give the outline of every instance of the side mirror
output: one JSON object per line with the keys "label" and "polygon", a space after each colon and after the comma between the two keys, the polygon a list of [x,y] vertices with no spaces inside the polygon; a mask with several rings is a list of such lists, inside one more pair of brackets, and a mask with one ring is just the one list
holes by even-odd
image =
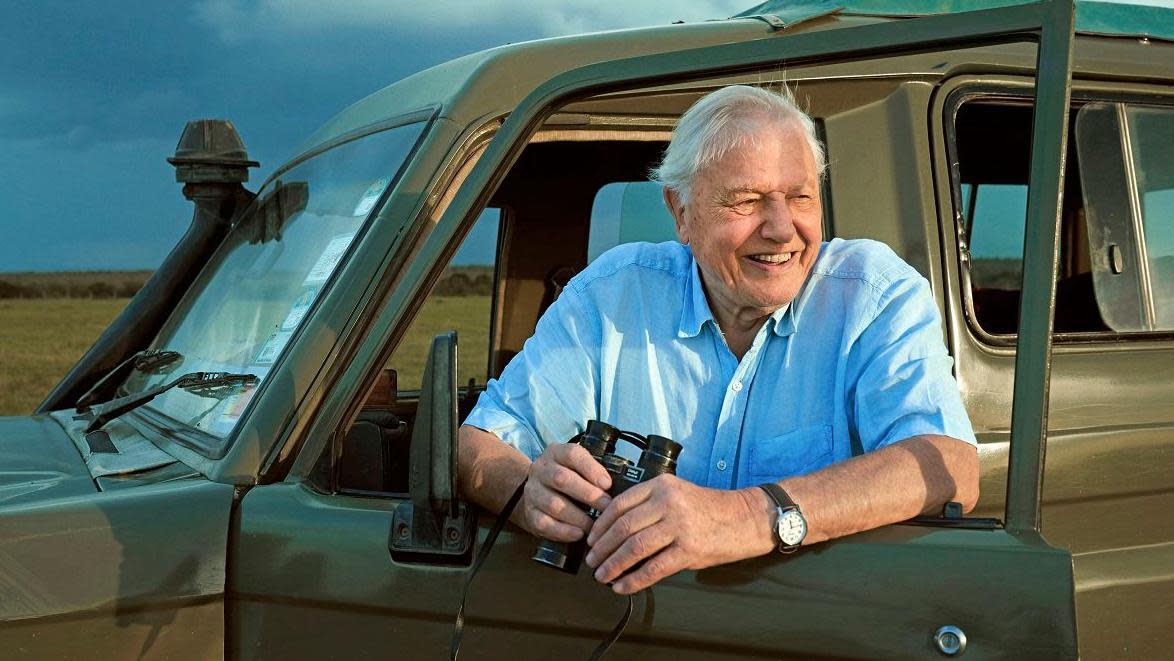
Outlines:
{"label": "side mirror", "polygon": [[399,504],[394,511],[389,539],[389,550],[394,560],[405,562],[437,562],[447,564],[469,564],[477,520],[474,509],[460,501],[457,483],[457,406],[456,389],[457,333],[448,332],[437,335],[432,343],[424,372],[419,405],[412,431],[409,464],[409,501]]}

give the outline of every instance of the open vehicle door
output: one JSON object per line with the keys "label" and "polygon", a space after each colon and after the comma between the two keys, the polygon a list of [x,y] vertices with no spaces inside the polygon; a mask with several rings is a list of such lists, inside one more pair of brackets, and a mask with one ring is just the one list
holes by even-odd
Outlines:
{"label": "open vehicle door", "polygon": [[[385,359],[388,338],[398,338],[441,265],[423,258],[450,255],[541,122],[566,102],[593,95],[807,62],[854,62],[902,53],[1010,41],[1039,43],[1028,217],[1005,521],[953,519],[892,526],[819,545],[790,556],[771,556],[671,577],[636,598],[634,617],[608,658],[874,657],[933,658],[965,652],[967,658],[1074,658],[1077,654],[1071,556],[1040,537],[1040,498],[1046,434],[1059,207],[1064,170],[1074,13],[1072,2],[1048,1],[982,11],[808,33],[603,62],[567,72],[536,88],[509,116],[398,280],[385,303],[370,315],[373,331],[357,343],[316,413],[284,481],[256,486],[245,495],[230,544],[230,654],[246,658],[345,655],[349,658],[441,658],[448,654],[453,620],[469,566],[468,553],[388,554],[393,512],[410,501],[425,507],[450,466],[433,465],[430,491],[383,499],[324,492],[316,480],[324,450],[348,420]],[[501,658],[586,658],[623,612],[626,602],[592,580],[587,572],[572,578],[532,562],[536,539],[509,529],[499,540],[470,595],[463,646],[469,656]],[[420,194],[401,185],[389,205],[401,211],[417,208],[405,196]],[[480,541],[495,517],[481,516]],[[466,535],[455,515],[452,540]]]}

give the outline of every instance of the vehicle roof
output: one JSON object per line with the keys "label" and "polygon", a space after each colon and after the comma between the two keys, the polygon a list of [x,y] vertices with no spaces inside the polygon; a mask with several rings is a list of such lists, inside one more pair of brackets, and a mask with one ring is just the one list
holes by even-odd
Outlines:
{"label": "vehicle roof", "polygon": [[[734,17],[774,15],[788,24],[831,13],[846,15],[900,18],[963,12],[1025,4],[1030,4],[1022,0],[768,0]],[[1086,34],[1145,37],[1174,40],[1174,8],[1149,5],[1089,0],[1076,0],[1076,32]]]}
{"label": "vehicle roof", "polygon": [[[1026,3],[1013,0],[769,0],[729,19],[602,32],[511,44],[473,53],[427,69],[392,84],[351,105],[323,125],[295,153],[305,154],[349,135],[368,132],[407,113],[431,107],[440,110],[440,117],[461,126],[508,113],[532,88],[562,72],[601,61],[772,37],[778,34],[778,21],[753,18],[771,14],[786,23],[787,32],[833,30],[859,25],[863,22],[900,20],[909,17],[985,9]],[[1174,42],[1174,8],[1077,0],[1077,29],[1080,33],[1113,36],[1145,36]]]}

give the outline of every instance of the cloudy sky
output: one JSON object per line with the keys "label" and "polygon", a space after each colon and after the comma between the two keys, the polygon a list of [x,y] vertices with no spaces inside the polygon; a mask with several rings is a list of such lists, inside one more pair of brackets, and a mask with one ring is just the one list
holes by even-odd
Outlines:
{"label": "cloudy sky", "polygon": [[[509,42],[590,31],[726,17],[757,4],[756,0],[365,0],[206,0],[149,2],[125,0],[0,0],[0,272],[35,270],[129,269],[156,267],[188,225],[192,208],[182,197],[167,161],[188,118],[232,118],[259,167],[252,172],[254,188],[315,128],[350,103],[413,72],[460,55]],[[1145,3],[1170,4],[1170,0],[1140,0]]]}
{"label": "cloudy sky", "polygon": [[636,2],[620,0],[482,0],[347,0],[333,4],[315,0],[202,0],[189,2],[1,0],[0,15],[0,272],[39,270],[131,269],[156,267],[189,224],[191,209],[164,158],[172,154],[187,119],[212,117],[233,119],[259,169],[252,170],[250,186],[256,186],[323,122],[354,101],[417,70],[475,51],[505,43],[580,32],[726,17],[757,3],[750,0],[688,0]]}

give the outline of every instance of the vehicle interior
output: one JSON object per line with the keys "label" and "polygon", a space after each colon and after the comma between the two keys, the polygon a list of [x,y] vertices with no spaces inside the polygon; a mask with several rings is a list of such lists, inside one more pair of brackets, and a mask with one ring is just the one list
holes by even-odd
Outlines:
{"label": "vehicle interior", "polygon": [[[340,447],[333,478],[322,461],[321,479],[331,479],[335,491],[357,495],[399,495],[408,492],[408,451],[427,342],[437,333],[457,328],[459,336],[458,420],[465,419],[488,379],[499,375],[529,337],[543,311],[558,297],[568,280],[587,265],[590,245],[609,241],[601,216],[620,213],[625,190],[605,191],[610,185],[645,184],[640,196],[649,198],[648,174],[669,142],[671,117],[608,117],[611,126],[598,127],[599,116],[568,112],[555,115],[535,134],[487,205],[451,263],[440,276],[405,337],[393,353]],[[666,240],[675,236],[670,216],[662,208],[633,232],[630,222],[624,240]],[[479,278],[482,286],[465,286]],[[466,260],[479,258],[474,266]]]}

